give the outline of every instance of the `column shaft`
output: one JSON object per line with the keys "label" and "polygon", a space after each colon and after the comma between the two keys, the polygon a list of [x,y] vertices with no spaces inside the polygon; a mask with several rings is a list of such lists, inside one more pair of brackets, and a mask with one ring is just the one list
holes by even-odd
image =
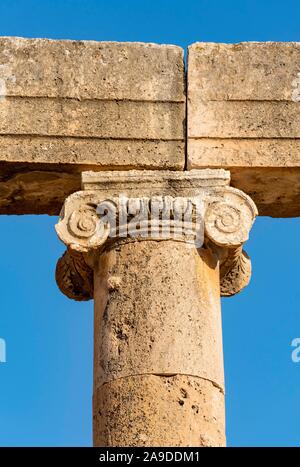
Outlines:
{"label": "column shaft", "polygon": [[223,372],[219,272],[217,258],[207,249],[198,249],[183,242],[169,241],[138,240],[131,242],[117,242],[100,254],[94,269],[95,331],[94,378],[94,445],[99,446],[216,446],[225,445]]}

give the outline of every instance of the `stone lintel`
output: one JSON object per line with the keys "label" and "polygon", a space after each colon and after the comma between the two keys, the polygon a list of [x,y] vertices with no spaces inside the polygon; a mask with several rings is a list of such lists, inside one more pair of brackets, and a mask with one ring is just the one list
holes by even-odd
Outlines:
{"label": "stone lintel", "polygon": [[187,167],[192,170],[206,167],[227,169],[231,171],[231,184],[248,194],[256,204],[260,215],[276,217],[291,217],[300,215],[300,70],[300,43],[251,42],[237,44],[195,43],[189,47],[188,62],[188,131],[187,150],[188,156]]}
{"label": "stone lintel", "polygon": [[[261,215],[277,217],[300,216],[300,135],[299,131],[300,81],[300,43],[256,43],[226,44],[198,43],[189,47],[188,68],[188,115],[185,108],[186,88],[184,72],[183,50],[175,46],[150,44],[13,38],[0,38],[0,214],[43,214],[58,215],[66,197],[81,188],[81,171],[154,170],[214,169],[221,168],[231,170],[231,185],[247,193],[255,202]],[[187,144],[187,162],[184,156]]]}
{"label": "stone lintel", "polygon": [[178,46],[141,43],[131,43],[30,39],[2,37],[0,41],[0,214],[58,214],[66,196],[80,189],[80,173],[84,170],[111,170],[148,169],[183,170],[185,163],[185,84],[183,50]]}

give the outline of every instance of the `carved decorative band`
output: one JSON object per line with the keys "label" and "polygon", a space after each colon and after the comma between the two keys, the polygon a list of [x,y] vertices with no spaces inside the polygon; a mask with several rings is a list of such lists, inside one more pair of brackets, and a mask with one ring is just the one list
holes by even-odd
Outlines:
{"label": "carved decorative band", "polygon": [[92,192],[82,191],[70,196],[66,201],[58,224],[56,228],[59,237],[71,249],[82,252],[100,248],[108,238],[152,238],[156,240],[173,238],[192,243],[198,248],[202,246],[205,236],[218,245],[229,247],[237,247],[247,240],[249,232],[256,214],[256,207],[250,198],[240,191],[230,187],[222,187],[222,189],[200,190],[197,196],[183,197],[175,197],[166,195],[149,197],[129,198],[125,196],[113,197],[109,199],[101,199],[96,191]]}

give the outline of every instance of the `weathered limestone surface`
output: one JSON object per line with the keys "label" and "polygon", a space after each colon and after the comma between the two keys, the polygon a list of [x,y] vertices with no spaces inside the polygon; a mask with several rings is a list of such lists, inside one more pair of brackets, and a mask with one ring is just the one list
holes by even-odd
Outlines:
{"label": "weathered limestone surface", "polygon": [[[65,198],[71,193],[80,189],[80,173],[86,171],[146,169],[179,170],[197,168],[230,168],[232,184],[251,196],[257,204],[260,215],[283,217],[300,215],[300,112],[300,43],[257,43],[223,44],[201,43],[192,45],[189,50],[187,83],[185,83],[183,51],[180,47],[151,44],[9,38],[0,38],[0,214],[16,214],[37,213],[58,214]],[[188,89],[188,136],[185,130],[185,85]],[[187,142],[189,159],[185,162],[185,146]]]}
{"label": "weathered limestone surface", "polygon": [[[150,445],[154,443],[158,446],[204,444],[203,438],[211,444],[224,444],[224,390],[220,299],[218,263],[210,251],[190,248],[184,243],[169,241],[156,242],[148,240],[143,242],[138,241],[115,247],[102,254],[95,270],[94,383],[95,445],[113,445],[117,442],[123,445]],[[171,428],[170,421],[178,416],[180,436]],[[209,440],[209,430],[216,436]],[[98,427],[100,410],[102,420]],[[126,400],[121,407],[122,398]],[[148,390],[153,380],[154,385]],[[115,411],[115,418],[110,416]],[[213,409],[215,399],[217,403]]]}
{"label": "weathered limestone surface", "polygon": [[39,213],[58,214],[65,197],[80,188],[80,173],[85,170],[148,168],[184,169],[185,112],[185,92],[183,51],[180,47],[151,44],[80,41],[59,41],[40,39],[0,38],[0,213]]}
{"label": "weathered limestone surface", "polygon": [[182,242],[148,240],[127,243],[103,252],[95,269],[94,296],[96,313],[95,318],[95,331],[94,384],[96,389],[106,383],[120,378],[143,374],[184,374],[200,377],[214,382],[217,387],[224,388],[220,312],[219,270],[217,258],[209,250],[190,248]]}
{"label": "weathered limestone surface", "polygon": [[270,215],[276,217],[300,216],[300,49],[300,43],[252,43],[230,44],[196,43],[189,47],[188,68],[188,168],[219,167],[231,169],[232,184],[250,195],[257,204],[260,215]]}
{"label": "weathered limestone surface", "polygon": [[161,376],[155,375],[141,375],[116,380],[99,388],[94,394],[94,446],[146,446],[217,447],[225,445],[224,393],[213,385],[212,382],[186,375]]}
{"label": "weathered limestone surface", "polygon": [[[255,205],[247,195],[229,186],[230,178],[227,171],[206,169],[187,172],[156,171],[88,172],[82,175],[82,190],[69,196],[65,202],[56,229],[59,237],[69,249],[57,263],[56,279],[61,291],[69,297],[79,301],[94,298],[94,446],[221,446],[225,445],[224,396],[220,294],[228,296],[238,292],[248,284],[251,271],[250,259],[242,249],[257,213]],[[188,221],[183,230],[179,230],[184,213],[189,213]],[[191,235],[192,227],[203,236]],[[134,232],[129,230],[132,225],[136,226]]]}

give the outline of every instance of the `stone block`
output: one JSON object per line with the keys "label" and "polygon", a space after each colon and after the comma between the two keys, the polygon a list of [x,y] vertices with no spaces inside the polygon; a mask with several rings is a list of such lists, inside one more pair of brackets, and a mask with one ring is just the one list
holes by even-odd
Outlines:
{"label": "stone block", "polygon": [[231,171],[233,185],[250,195],[257,205],[260,215],[268,215],[276,217],[300,216],[300,151],[300,43],[260,43],[250,42],[234,44],[196,43],[189,47],[188,68],[188,168],[223,168]]}
{"label": "stone block", "polygon": [[176,46],[136,43],[129,43],[10,38],[2,37],[0,44],[0,213],[40,213],[57,214],[66,196],[80,188],[80,174],[82,170],[155,169],[182,170],[185,163],[185,88],[183,50]]}

